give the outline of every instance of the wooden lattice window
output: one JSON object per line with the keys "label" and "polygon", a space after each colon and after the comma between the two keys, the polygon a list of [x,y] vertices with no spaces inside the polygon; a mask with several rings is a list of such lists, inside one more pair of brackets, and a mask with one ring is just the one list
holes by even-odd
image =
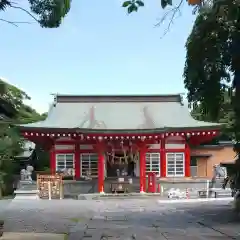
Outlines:
{"label": "wooden lattice window", "polygon": [[56,172],[61,172],[65,174],[66,175],[75,175],[74,170],[75,169],[74,162],[74,154],[56,154]]}
{"label": "wooden lattice window", "polygon": [[97,177],[98,175],[98,154],[92,153],[88,153],[84,154],[81,154],[81,176],[84,177]]}
{"label": "wooden lattice window", "polygon": [[181,153],[168,153],[166,154],[167,168],[167,176],[170,177],[184,177],[185,175],[185,154],[180,152]]}
{"label": "wooden lattice window", "polygon": [[160,153],[154,152],[156,153],[152,152],[150,153],[146,153],[146,175],[149,172],[155,172],[157,176],[160,176]]}

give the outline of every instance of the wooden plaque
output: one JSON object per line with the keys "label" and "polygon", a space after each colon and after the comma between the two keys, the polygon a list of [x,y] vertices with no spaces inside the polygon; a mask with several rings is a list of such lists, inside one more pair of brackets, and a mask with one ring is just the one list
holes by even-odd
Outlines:
{"label": "wooden plaque", "polygon": [[51,175],[39,175],[38,173],[37,178],[37,184],[39,192],[39,196],[40,198],[49,199],[55,199],[59,198],[62,199],[63,197],[63,183],[62,176],[61,174]]}

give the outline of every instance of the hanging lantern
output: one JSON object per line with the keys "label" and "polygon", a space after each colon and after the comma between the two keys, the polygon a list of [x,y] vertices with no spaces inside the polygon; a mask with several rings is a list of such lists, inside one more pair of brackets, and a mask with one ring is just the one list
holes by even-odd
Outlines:
{"label": "hanging lantern", "polygon": [[201,3],[201,0],[188,0],[188,4],[193,6],[198,5],[202,4]]}

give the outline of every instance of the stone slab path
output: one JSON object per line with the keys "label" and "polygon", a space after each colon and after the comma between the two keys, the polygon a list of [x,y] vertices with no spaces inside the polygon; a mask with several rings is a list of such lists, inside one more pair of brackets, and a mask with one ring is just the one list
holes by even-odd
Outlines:
{"label": "stone slab path", "polygon": [[0,208],[0,216],[4,216],[5,222],[5,231],[10,232],[15,232],[56,233],[66,235],[63,240],[130,240],[132,239],[139,240],[215,240],[240,239],[240,234],[239,221],[234,216],[229,201],[223,201],[204,203],[181,203],[161,204],[155,199],[140,200],[136,199],[113,200],[85,201],[70,200],[34,201],[13,201],[4,208]]}
{"label": "stone slab path", "polygon": [[31,233],[13,232],[6,232],[0,239],[3,240],[65,240],[65,235],[61,234],[42,233]]}

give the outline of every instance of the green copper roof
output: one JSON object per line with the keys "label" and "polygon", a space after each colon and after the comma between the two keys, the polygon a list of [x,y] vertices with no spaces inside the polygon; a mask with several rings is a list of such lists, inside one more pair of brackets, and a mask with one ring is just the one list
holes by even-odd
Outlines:
{"label": "green copper roof", "polygon": [[87,96],[89,97],[79,96],[69,96],[57,97],[56,101],[49,110],[47,120],[21,126],[25,128],[52,128],[75,129],[103,131],[129,131],[140,130],[163,131],[170,128],[175,129],[192,128],[190,129],[206,128],[208,129],[221,126],[220,124],[197,121],[192,118],[187,107],[182,104],[181,101],[180,95],[162,96],[136,96],[127,97],[121,96],[113,97]]}

